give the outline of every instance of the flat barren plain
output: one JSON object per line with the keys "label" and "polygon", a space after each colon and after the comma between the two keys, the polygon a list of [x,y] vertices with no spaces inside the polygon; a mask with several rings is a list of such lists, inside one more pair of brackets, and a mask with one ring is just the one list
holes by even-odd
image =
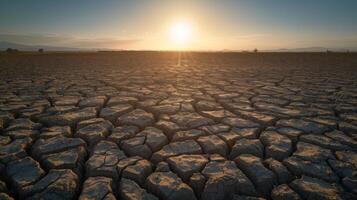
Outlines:
{"label": "flat barren plain", "polygon": [[108,199],[182,200],[201,199],[205,200],[306,199],[357,199],[357,53],[217,53],[179,52],[108,52],[86,53],[46,53],[32,53],[0,54],[0,199]]}

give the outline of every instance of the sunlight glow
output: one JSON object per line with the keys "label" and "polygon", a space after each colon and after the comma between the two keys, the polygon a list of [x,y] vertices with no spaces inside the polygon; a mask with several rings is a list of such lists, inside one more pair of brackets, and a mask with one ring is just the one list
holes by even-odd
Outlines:
{"label": "sunlight glow", "polygon": [[190,23],[184,22],[180,22],[172,24],[170,32],[171,39],[176,48],[182,48],[186,47],[187,43],[191,40],[192,34],[192,27]]}

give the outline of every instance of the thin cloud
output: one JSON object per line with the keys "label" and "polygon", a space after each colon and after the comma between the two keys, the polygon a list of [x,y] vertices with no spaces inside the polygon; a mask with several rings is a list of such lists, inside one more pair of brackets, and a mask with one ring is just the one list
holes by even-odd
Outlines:
{"label": "thin cloud", "polygon": [[31,34],[11,34],[5,33],[7,34],[0,34],[0,41],[16,43],[27,45],[38,45],[59,46],[75,48],[106,48],[110,49],[121,48],[129,48],[133,45],[140,41],[139,39],[127,39],[105,38],[84,38],[69,36],[53,35]]}
{"label": "thin cloud", "polygon": [[127,48],[140,41],[141,40],[133,39],[114,39],[108,38],[106,39],[73,39],[72,43],[74,47],[89,48],[94,48],[92,47],[99,48],[123,48],[123,47]]}
{"label": "thin cloud", "polygon": [[265,34],[249,34],[245,35],[242,35],[236,36],[236,39],[255,39],[260,38],[266,36]]}

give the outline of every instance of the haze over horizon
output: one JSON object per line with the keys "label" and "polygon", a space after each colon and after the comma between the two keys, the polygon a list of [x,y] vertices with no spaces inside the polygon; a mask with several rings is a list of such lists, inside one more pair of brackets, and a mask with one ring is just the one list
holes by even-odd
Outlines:
{"label": "haze over horizon", "polygon": [[221,50],[226,49],[233,50],[252,49],[257,48],[263,50],[271,49],[315,47],[337,48],[357,50],[357,1],[349,0],[336,1],[330,0],[301,1],[265,0],[240,1],[226,0],[221,1],[205,0],[190,1],[186,0],[177,2],[173,0],[163,1],[156,0],[144,1],[137,0],[127,1],[120,1],[110,0],[103,2],[88,0],[81,0],[74,2],[66,0],[60,2],[40,0],[29,1],[9,0],[0,1],[0,41],[10,42],[28,45],[43,45],[73,48],[122,49],[137,50],[173,50],[177,49],[194,50]]}

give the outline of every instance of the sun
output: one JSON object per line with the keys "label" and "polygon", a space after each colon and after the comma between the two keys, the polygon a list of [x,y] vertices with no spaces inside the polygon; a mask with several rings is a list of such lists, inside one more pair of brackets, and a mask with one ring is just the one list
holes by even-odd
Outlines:
{"label": "sun", "polygon": [[176,47],[180,47],[181,48],[185,46],[191,39],[192,35],[192,27],[190,23],[186,22],[176,22],[171,25],[170,34],[171,39],[173,43],[174,43]]}

